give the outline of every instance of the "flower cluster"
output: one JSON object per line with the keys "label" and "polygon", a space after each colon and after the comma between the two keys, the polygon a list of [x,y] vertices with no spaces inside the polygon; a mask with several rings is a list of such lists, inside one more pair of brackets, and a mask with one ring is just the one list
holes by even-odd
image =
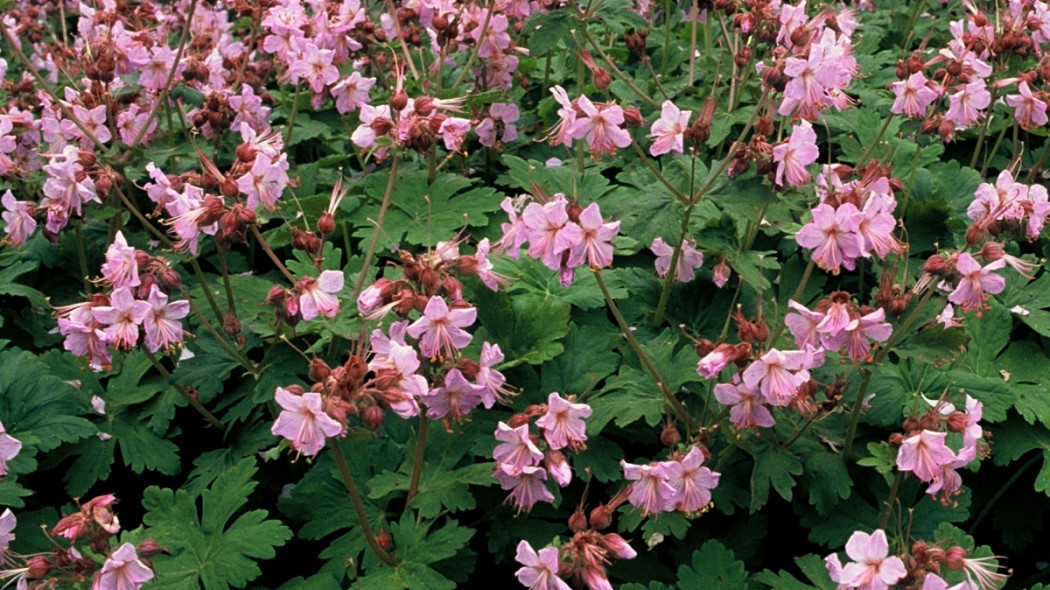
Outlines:
{"label": "flower cluster", "polygon": [[[895,585],[912,590],[991,590],[999,586],[1008,576],[998,571],[1001,567],[995,561],[996,557],[969,558],[970,551],[959,545],[943,543],[930,544],[922,540],[915,541],[909,549],[897,554],[891,554],[885,530],[879,529],[870,534],[860,531],[853,532],[845,546],[846,555],[852,560],[843,565],[837,552],[826,556],[825,564],[832,581],[838,583],[841,590],[886,590]],[[950,576],[963,579],[949,588],[949,583],[944,578]]]}
{"label": "flower cluster", "polygon": [[[510,497],[518,511],[529,511],[537,501],[552,502],[554,497],[544,483],[549,476],[562,488],[571,482],[572,474],[564,452],[576,452],[583,449],[586,437],[584,420],[591,415],[591,408],[586,404],[564,399],[556,392],[551,392],[547,404],[531,406],[511,419],[512,426],[500,421],[494,436],[501,443],[494,448],[493,456],[497,463],[494,474],[504,490],[511,490]],[[541,435],[530,434],[533,417]]]}
{"label": "flower cluster", "polygon": [[106,253],[106,261],[101,268],[102,276],[101,283],[109,289],[108,293],[96,293],[86,302],[57,308],[58,330],[65,337],[64,348],[79,356],[87,358],[89,366],[95,370],[112,368],[112,358],[109,347],[124,351],[130,351],[139,344],[141,330],[145,347],[151,353],[160,350],[170,352],[181,345],[183,338],[182,320],[189,312],[188,300],[169,301],[169,296],[173,291],[181,289],[180,277],[163,257],[154,257],[129,245],[119,231]]}
{"label": "flower cluster", "polygon": [[706,449],[693,445],[687,452],[675,451],[668,460],[642,465],[631,464],[621,460],[625,479],[632,482],[624,492],[630,504],[641,509],[644,515],[676,510],[688,513],[705,511],[711,501],[711,490],[718,486],[720,474],[702,465],[707,458]]}
{"label": "flower cluster", "polygon": [[904,434],[893,434],[890,442],[899,447],[896,463],[899,470],[911,472],[922,481],[930,484],[926,491],[929,495],[939,496],[944,503],[949,503],[952,497],[960,493],[962,481],[958,471],[986,453],[986,449],[982,450],[984,431],[979,423],[983,414],[982,402],[966,395],[965,410],[959,410],[952,404],[946,401],[928,401],[933,408],[922,416],[908,418],[904,424]]}
{"label": "flower cluster", "polygon": [[798,347],[820,347],[832,351],[845,351],[852,362],[856,363],[869,358],[871,342],[886,342],[892,333],[892,326],[885,321],[885,309],[854,305],[848,292],[836,291],[818,303],[815,312],[794,301],[789,301],[789,307],[794,311],[785,316],[784,323],[790,330]]}
{"label": "flower cluster", "polygon": [[519,248],[528,242],[527,254],[531,257],[542,261],[545,266],[560,273],[560,283],[567,286],[572,283],[576,268],[585,265],[593,269],[600,269],[611,265],[613,254],[612,240],[618,233],[620,221],[604,222],[597,203],[582,207],[576,200],[568,201],[563,193],[557,193],[549,198],[542,194],[535,195],[542,202],[531,202],[520,212],[509,198],[504,201],[503,208],[509,215],[510,223],[502,226],[504,235],[494,247],[498,251],[506,251],[508,256],[516,259],[519,254]]}

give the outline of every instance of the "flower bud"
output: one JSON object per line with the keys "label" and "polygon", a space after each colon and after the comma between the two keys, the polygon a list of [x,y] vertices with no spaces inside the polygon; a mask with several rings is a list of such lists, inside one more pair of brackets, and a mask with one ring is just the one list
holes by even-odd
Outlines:
{"label": "flower bud", "polygon": [[957,433],[962,433],[968,428],[969,424],[968,417],[964,412],[958,411],[953,411],[948,416],[946,420],[946,424],[949,431]]}
{"label": "flower bud", "polygon": [[578,507],[570,517],[568,523],[571,530],[575,533],[581,532],[587,529],[587,521],[586,517]]}
{"label": "flower bud", "polygon": [[151,539],[145,539],[136,546],[136,551],[139,556],[143,558],[151,557],[160,553],[169,553],[168,549],[160,545],[155,541]]}
{"label": "flower bud", "polygon": [[589,520],[593,529],[599,531],[608,528],[612,522],[612,509],[605,505],[599,505],[591,511]]}
{"label": "flower bud", "polygon": [[317,382],[324,381],[331,375],[331,369],[321,358],[315,358],[311,360],[309,367],[309,375],[310,379]]}
{"label": "flower bud", "polygon": [[597,68],[592,70],[591,69],[594,85],[600,90],[604,90],[608,89],[612,81],[610,74],[606,70]]}
{"label": "flower bud", "polygon": [[377,544],[385,550],[389,550],[392,545],[392,534],[387,528],[383,527],[380,531],[376,538]]}
{"label": "flower bud", "polygon": [[643,124],[644,120],[638,109],[632,106],[633,107],[627,107],[623,109],[625,125],[636,126]]}
{"label": "flower bud", "polygon": [[398,112],[402,110],[407,106],[408,100],[406,92],[402,89],[400,89],[392,96],[389,102],[389,105],[393,111]]}
{"label": "flower bud", "polygon": [[384,421],[385,415],[384,411],[378,406],[374,405],[370,405],[361,410],[361,419],[366,427],[374,431],[378,431]]}
{"label": "flower bud", "polygon": [[52,565],[45,555],[38,555],[30,558],[26,563],[27,568],[26,577],[32,579],[43,578],[50,572]]}
{"label": "flower bud", "polygon": [[673,423],[667,422],[664,427],[660,437],[661,443],[666,446],[673,449],[678,445],[681,440],[681,437],[679,432]]}
{"label": "flower bud", "polygon": [[335,231],[335,221],[332,213],[325,211],[320,217],[317,224],[317,230],[322,236],[326,236]]}

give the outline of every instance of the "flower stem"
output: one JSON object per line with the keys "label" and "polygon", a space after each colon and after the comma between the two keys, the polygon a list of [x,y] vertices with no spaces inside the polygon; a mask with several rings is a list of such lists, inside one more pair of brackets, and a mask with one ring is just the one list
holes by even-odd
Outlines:
{"label": "flower stem", "polygon": [[226,293],[229,313],[236,317],[236,309],[231,282],[225,256],[224,251],[221,245],[217,245],[216,249],[225,289]]}
{"label": "flower stem", "polygon": [[659,104],[650,97],[643,91],[623,72],[613,63],[611,59],[602,49],[594,38],[587,30],[585,24],[581,23],[580,31],[598,55],[621,80],[633,91],[647,103],[654,108],[659,108]]}
{"label": "flower stem", "polygon": [[[220,430],[224,429],[221,421],[202,405],[198,398],[189,391],[185,385],[172,382],[172,385],[203,418],[212,426]],[[156,358],[154,354],[146,350],[146,355],[152,364],[165,379],[171,380],[172,375]]]}
{"label": "flower stem", "polygon": [[[807,265],[797,286],[790,299],[796,301],[802,296],[815,266],[815,262],[811,259]],[[785,326],[783,316],[778,323],[777,328],[772,332],[768,342],[770,346],[775,345]]]}
{"label": "flower stem", "polygon": [[664,398],[666,404],[673,413],[691,429],[697,429],[700,425],[694,420],[685,407],[672,393],[657,369],[642,348],[633,334],[632,330],[627,324],[611,295],[602,277],[601,269],[593,269],[593,273],[605,299],[607,305],[629,345],[656,382]]}
{"label": "flower stem", "polygon": [[[654,316],[654,322],[657,326],[662,323],[672,286],[678,277],[677,267],[689,228],[689,223],[696,201],[690,199],[686,204],[680,227],[679,240],[674,246],[667,274],[663,284],[659,301]],[[692,159],[693,167],[691,171],[690,184],[692,184],[696,158]],[[689,193],[693,191],[691,185]]]}
{"label": "flower stem", "polygon": [[900,484],[903,478],[903,472],[897,470],[889,492],[888,497],[884,504],[882,515],[881,514],[879,529],[885,529],[888,524],[891,515],[893,506],[896,501],[899,490]]}
{"label": "flower stem", "polygon": [[399,567],[396,559],[380,546],[370,525],[364,505],[337,439],[329,438],[329,444],[354,508],[355,513],[361,526],[367,543],[373,552],[383,563],[392,568]]}
{"label": "flower stem", "polygon": [[388,181],[372,235],[369,241],[351,299],[354,303],[360,295],[363,288],[368,269],[372,261],[385,216],[389,208],[399,165],[399,154],[395,153],[392,160]]}
{"label": "flower stem", "polygon": [[90,279],[90,273],[88,268],[81,230],[82,220],[74,225],[75,239],[77,250],[78,258],[84,285],[85,293],[89,295],[92,293],[92,285]]}
{"label": "flower stem", "polygon": [[[202,326],[213,336],[220,346],[236,360],[247,370],[255,374],[259,371],[251,362],[238,351],[232,347],[211,323],[207,320],[202,311],[193,299],[185,286],[180,286],[181,292],[188,302],[192,310],[197,317]],[[202,283],[202,290],[207,293],[208,289],[207,285]]]}
{"label": "flower stem", "polygon": [[473,45],[470,53],[463,69],[452,84],[451,88],[460,88],[460,85],[468,74],[476,59],[481,45],[483,44],[488,33],[492,15],[495,10],[495,1],[489,3],[489,6],[482,24],[478,40]]}
{"label": "flower stem", "polygon": [[430,421],[425,415],[421,413],[420,418],[419,431],[418,429],[412,472],[410,478],[409,487],[406,499],[405,510],[407,510],[418,489],[424,459],[428,429]]}
{"label": "flower stem", "polygon": [[253,224],[250,227],[260,246],[263,250],[293,286],[297,281],[295,277],[273,251],[261,233],[257,226]]}
{"label": "flower stem", "polygon": [[282,144],[287,147],[292,133],[298,108],[299,96],[302,84],[296,83],[292,99],[292,104]]}
{"label": "flower stem", "polygon": [[857,394],[851,414],[842,456],[847,459],[851,452],[853,443],[858,425],[864,398],[872,377],[872,371],[866,370],[865,375]]}
{"label": "flower stem", "polygon": [[890,113],[884,121],[873,141],[868,146],[860,160],[857,162],[857,166],[863,166],[867,161],[875,147],[881,140],[885,132],[888,128],[893,118],[893,113]]}
{"label": "flower stem", "polygon": [[191,0],[186,16],[178,47],[173,60],[171,69],[168,74],[161,92],[154,102],[148,115],[142,127],[131,141],[130,147],[136,147],[145,136],[156,117],[162,104],[167,104],[167,99],[173,84],[190,32],[190,27],[198,0]]}

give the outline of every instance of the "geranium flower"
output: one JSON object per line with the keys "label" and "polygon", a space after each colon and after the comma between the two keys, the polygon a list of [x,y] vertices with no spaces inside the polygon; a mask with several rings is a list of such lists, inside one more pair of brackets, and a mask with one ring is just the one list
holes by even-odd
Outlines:
{"label": "geranium flower", "polygon": [[153,570],[140,560],[136,551],[135,546],[130,543],[124,543],[108,556],[102,568],[94,578],[91,590],[137,590],[154,577]]}
{"label": "geranium flower", "polygon": [[864,590],[886,590],[908,574],[901,559],[896,556],[889,556],[889,547],[885,532],[880,529],[869,535],[860,531],[854,532],[846,544],[846,553],[854,561],[842,566],[837,554],[831,554],[825,559],[826,566],[833,581],[839,583],[841,588]]}
{"label": "geranium flower", "polygon": [[559,569],[559,550],[555,547],[546,547],[536,552],[527,541],[523,540],[517,545],[516,561],[524,565],[514,573],[519,582],[530,590],[571,590],[569,585],[556,575]]}
{"label": "geranium flower", "polygon": [[0,478],[8,473],[7,462],[17,456],[21,449],[23,443],[6,433],[4,426],[0,422]]}
{"label": "geranium flower", "polygon": [[667,100],[662,105],[660,118],[652,124],[650,138],[655,140],[650,147],[650,155],[657,156],[673,151],[679,153],[683,153],[683,144],[684,132],[689,126],[689,120],[691,116],[691,111],[682,111],[671,101]]}
{"label": "geranium flower", "polygon": [[549,393],[546,413],[535,422],[537,426],[544,429],[544,436],[551,448],[557,450],[574,444],[581,443],[587,440],[585,432],[586,425],[584,419],[590,417],[592,410],[589,405],[581,403],[575,403],[565,400],[556,392]]}
{"label": "geranium flower", "polygon": [[585,138],[592,154],[597,155],[616,152],[616,148],[624,148],[631,145],[631,135],[619,126],[624,123],[624,113],[620,106],[613,104],[606,104],[599,107],[595,105],[585,96],[581,96],[576,102],[584,116],[575,120],[568,132],[572,139],[578,139]]}
{"label": "geranium flower", "polygon": [[343,431],[343,426],[325,413],[322,408],[322,400],[320,394],[312,392],[297,395],[285,388],[277,387],[275,393],[275,401],[281,406],[282,411],[271,428],[272,434],[291,440],[293,448],[298,452],[310,456],[316,455],[325,445],[326,437],[336,436]]}
{"label": "geranium flower", "polygon": [[428,357],[435,357],[442,354],[451,359],[457,351],[467,346],[474,337],[462,328],[472,325],[476,319],[477,312],[474,307],[457,307],[450,310],[444,299],[438,296],[429,297],[423,316],[407,327],[407,334],[420,339],[419,346],[422,353]]}
{"label": "geranium flower", "polygon": [[183,341],[183,332],[180,320],[189,314],[189,303],[186,299],[169,303],[167,295],[160,291],[155,284],[151,285],[148,303],[151,309],[146,315],[143,322],[145,344],[150,352],[155,352],[163,347],[166,351],[173,345],[177,345]]}
{"label": "geranium flower", "polygon": [[1002,259],[991,262],[983,267],[968,253],[965,252],[959,255],[956,265],[956,270],[961,276],[955,290],[948,296],[948,300],[952,303],[958,304],[963,311],[978,310],[982,308],[987,297],[986,293],[995,294],[1000,293],[1005,287],[1005,279],[992,271],[1006,267],[1006,261]]}
{"label": "geranium flower", "polygon": [[775,181],[778,186],[784,186],[785,180],[789,185],[796,186],[802,185],[810,179],[810,173],[804,168],[816,161],[819,156],[819,150],[816,144],[816,135],[808,121],[802,121],[799,125],[795,125],[788,141],[773,147],[773,161],[777,163]]}

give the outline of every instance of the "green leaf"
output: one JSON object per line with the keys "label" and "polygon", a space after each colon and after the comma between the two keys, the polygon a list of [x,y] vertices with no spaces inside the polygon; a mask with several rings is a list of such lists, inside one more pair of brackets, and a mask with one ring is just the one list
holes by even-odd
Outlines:
{"label": "green leaf", "polygon": [[231,587],[243,588],[261,573],[255,559],[271,559],[275,554],[274,547],[282,545],[291,537],[291,531],[277,520],[268,519],[266,510],[252,510],[243,513],[231,523],[230,519],[242,509],[256,483],[252,478],[256,470],[255,460],[250,458],[241,461],[219,476],[211,486],[200,494],[201,512],[198,517],[196,497],[183,490],[174,491],[151,486],[144,491],[143,506],[147,511],[143,518],[147,531],[156,541],[170,550],[170,554],[159,554],[152,561],[158,576],[152,586],[158,588],[225,590]]}
{"label": "green leaf", "polygon": [[486,289],[477,290],[474,301],[482,327],[477,331],[475,340],[498,343],[505,356],[505,367],[511,367],[521,363],[538,364],[554,358],[563,352],[564,346],[558,341],[568,333],[570,306],[564,302],[545,300],[535,296],[524,295],[511,298],[504,292],[492,292]]}
{"label": "green leaf", "polygon": [[783,449],[779,445],[762,443],[754,450],[755,463],[751,478],[752,496],[750,506],[751,513],[755,512],[765,505],[768,500],[770,486],[774,488],[781,497],[790,501],[793,495],[793,488],[796,483],[794,476],[802,475],[803,471],[803,465],[796,456]]}
{"label": "green leaf", "polygon": [[0,354],[0,419],[7,433],[21,441],[25,447],[21,452],[31,457],[36,451],[45,452],[50,451],[67,442],[74,442],[98,432],[94,424],[81,416],[88,412],[87,405],[81,399],[80,393],[70,384],[53,375],[47,364],[28,352],[10,348]]}
{"label": "green leaf", "polygon": [[710,539],[698,550],[693,553],[691,565],[682,565],[678,568],[679,586],[680,590],[747,590],[750,586],[748,582],[748,574],[742,561],[736,559],[733,551],[727,549],[716,540]]}
{"label": "green leaf", "polygon": [[0,270],[0,295],[13,295],[27,298],[33,306],[46,309],[50,307],[45,295],[36,289],[15,282],[16,278],[24,274],[37,270],[39,263],[32,261],[20,261]]}
{"label": "green leaf", "polygon": [[817,510],[821,514],[826,514],[842,500],[849,497],[853,483],[846,469],[845,464],[841,456],[827,451],[818,451],[810,455],[805,461],[805,476],[809,489],[809,501]]}

